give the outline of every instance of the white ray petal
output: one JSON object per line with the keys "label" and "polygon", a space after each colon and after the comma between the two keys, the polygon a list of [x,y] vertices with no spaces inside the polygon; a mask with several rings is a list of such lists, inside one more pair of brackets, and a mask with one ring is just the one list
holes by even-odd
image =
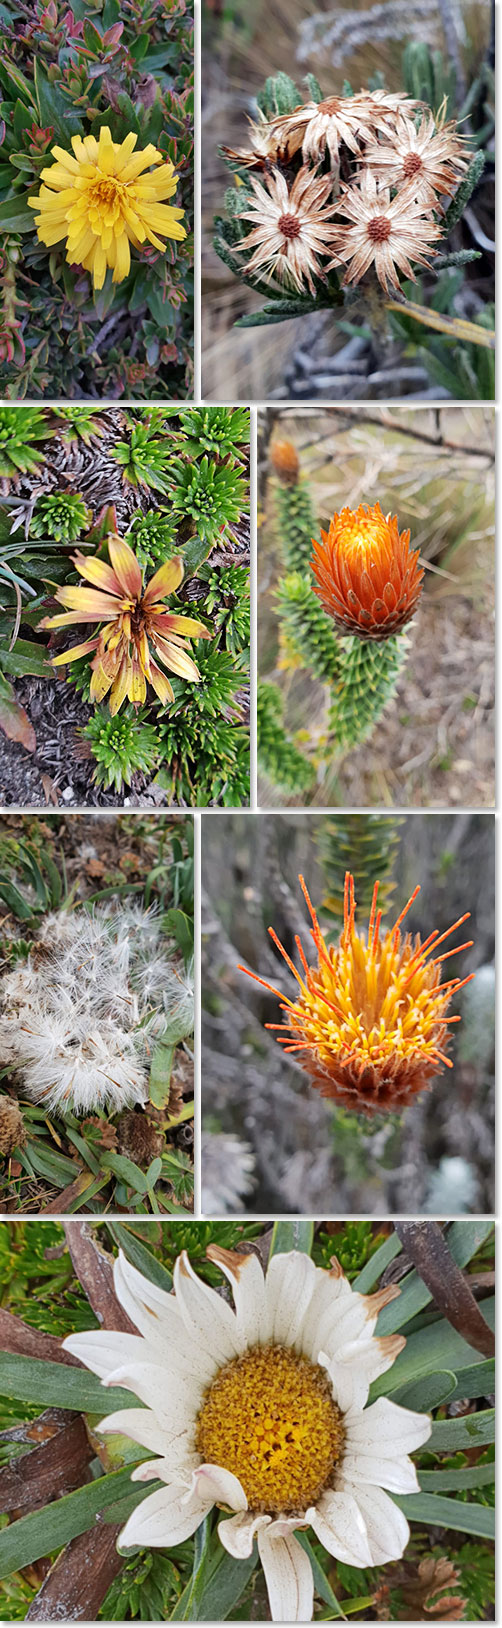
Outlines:
{"label": "white ray petal", "polygon": [[301,1327],[311,1301],[315,1286],[316,1268],[310,1256],[303,1252],[274,1255],[268,1265],[266,1281],[267,1309],[267,1336],[269,1341],[291,1347],[297,1344],[301,1350]]}
{"label": "white ray petal", "polygon": [[204,1501],[211,1497],[211,1502],[226,1506],[238,1513],[247,1511],[247,1499],[239,1479],[230,1471],[214,1464],[204,1463],[199,1465],[193,1470],[191,1486],[192,1491]]}
{"label": "white ray petal", "polygon": [[317,1537],[330,1554],[344,1563],[361,1567],[371,1564],[371,1555],[365,1521],[356,1501],[355,1494],[343,1491],[329,1491],[323,1493],[317,1506],[308,1511],[308,1518]]}
{"label": "white ray petal", "polygon": [[271,1534],[270,1529],[263,1527],[258,1531],[258,1547],[266,1581],[272,1620],[286,1623],[311,1622],[313,1613],[313,1578],[310,1562],[307,1555],[292,1532],[282,1535]]}
{"label": "white ray petal", "polygon": [[67,1337],[63,1342],[63,1348],[67,1350],[100,1378],[106,1378],[113,1370],[127,1362],[132,1365],[142,1359],[155,1361],[157,1355],[153,1347],[148,1344],[141,1335],[136,1335],[104,1330],[89,1330]]}
{"label": "white ray petal", "polygon": [[138,1399],[153,1411],[161,1423],[169,1429],[186,1428],[195,1417],[201,1404],[203,1393],[201,1385],[190,1376],[183,1378],[178,1374],[171,1374],[158,1364],[140,1361],[129,1364],[125,1364],[111,1372],[103,1382],[104,1387],[119,1385],[134,1392]]}
{"label": "white ray petal", "polygon": [[420,1490],[415,1466],[407,1456],[384,1456],[383,1450],[380,1457],[375,1449],[371,1454],[357,1453],[347,1453],[343,1461],[343,1473],[346,1479],[363,1486],[367,1485],[381,1487],[399,1494],[407,1494]]}
{"label": "white ray petal", "polygon": [[146,1547],[170,1547],[184,1541],[193,1534],[211,1507],[211,1503],[203,1503],[200,1498],[191,1496],[187,1499],[186,1491],[181,1485],[173,1485],[162,1488],[147,1498],[133,1511],[120,1535],[120,1550],[133,1546]]}
{"label": "white ray petal", "polygon": [[166,1455],[176,1440],[186,1439],[186,1432],[178,1429],[175,1434],[162,1425],[154,1413],[148,1408],[120,1410],[102,1419],[97,1427],[100,1433],[124,1435],[147,1449]]}
{"label": "white ray petal", "polygon": [[347,1490],[351,1491],[361,1512],[366,1525],[372,1564],[383,1564],[399,1559],[406,1549],[410,1535],[408,1523],[403,1513],[385,1491],[374,1486],[369,1489],[348,1485]]}
{"label": "white ray petal", "polygon": [[271,1517],[267,1515],[253,1515],[249,1510],[235,1515],[220,1522],[218,1526],[218,1534],[224,1548],[236,1559],[250,1558],[252,1552],[254,1537],[261,1528],[270,1524]]}
{"label": "white ray petal", "polygon": [[362,1412],[350,1409],[345,1418],[347,1445],[351,1451],[363,1450],[366,1454],[374,1447],[380,1454],[391,1457],[396,1453],[409,1453],[424,1444],[431,1432],[430,1416],[401,1407],[383,1396]]}
{"label": "white ray petal", "polygon": [[203,1346],[194,1344],[188,1336],[174,1295],[165,1291],[145,1278],[126,1258],[121,1250],[114,1266],[114,1282],[117,1295],[128,1315],[156,1351],[164,1360],[168,1351],[172,1362],[176,1356],[183,1371],[188,1370],[209,1383],[215,1372],[217,1365]]}
{"label": "white ray petal", "polygon": [[192,1268],[187,1255],[184,1250],[175,1263],[174,1276],[177,1302],[187,1331],[193,1340],[207,1349],[218,1364],[222,1365],[241,1354],[243,1343],[238,1330],[236,1317],[222,1297],[199,1279]]}
{"label": "white ray petal", "polygon": [[232,1286],[239,1335],[243,1344],[243,1348],[261,1343],[266,1339],[266,1293],[264,1273],[258,1257],[254,1254],[240,1255],[213,1245],[208,1248],[208,1255],[220,1268]]}

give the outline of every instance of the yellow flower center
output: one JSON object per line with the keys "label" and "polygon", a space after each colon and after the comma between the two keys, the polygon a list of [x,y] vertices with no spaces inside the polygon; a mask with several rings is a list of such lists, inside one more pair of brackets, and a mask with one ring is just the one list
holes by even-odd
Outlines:
{"label": "yellow flower center", "polygon": [[100,176],[90,184],[87,194],[87,204],[89,223],[98,236],[104,225],[112,226],[119,218],[122,212],[122,206],[126,190],[125,186],[112,176]]}
{"label": "yellow flower center", "polygon": [[316,1501],[329,1480],[343,1449],[344,1433],[341,1413],[332,1397],[329,1381],[322,1367],[280,1346],[256,1347],[222,1368],[208,1390],[196,1424],[196,1447],[205,1462],[216,1464],[232,1472],[240,1480],[251,1510],[273,1514],[301,1514]]}

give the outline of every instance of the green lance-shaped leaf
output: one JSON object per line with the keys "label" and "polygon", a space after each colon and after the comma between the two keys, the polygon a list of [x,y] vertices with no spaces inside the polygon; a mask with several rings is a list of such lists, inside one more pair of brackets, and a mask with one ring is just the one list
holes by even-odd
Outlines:
{"label": "green lance-shaped leaf", "polygon": [[[99,1478],[95,1481],[14,1522],[0,1533],[0,1578],[16,1572],[64,1545],[91,1528],[109,1505],[116,1502],[122,1492],[130,1491],[130,1467]],[[161,1486],[153,1481],[149,1486],[139,1489],[134,1503],[138,1503],[149,1493]]]}
{"label": "green lance-shaped leaf", "polygon": [[322,911],[331,919],[334,930],[340,928],[344,911],[344,883],[347,870],[353,875],[356,901],[362,916],[369,914],[375,881],[379,880],[379,904],[386,918],[391,897],[395,887],[393,876],[399,839],[399,827],[402,822],[398,817],[369,814],[357,815],[337,812],[323,821],[318,838],[318,849],[323,870],[324,888]]}
{"label": "green lance-shaped leaf", "polygon": [[339,673],[339,644],[332,622],[314,592],[312,576],[305,576],[295,571],[282,580],[278,587],[276,597],[280,627],[285,638],[305,667],[324,682],[333,682]]}
{"label": "green lance-shaped leaf", "polygon": [[341,751],[349,749],[367,740],[394,694],[407,657],[408,645],[407,635],[401,632],[380,643],[360,639],[356,636],[343,637],[340,641],[340,657],[338,677],[329,716],[329,726],[335,748]]}
{"label": "green lance-shaped leaf", "polygon": [[410,1521],[469,1533],[478,1537],[494,1540],[495,1534],[495,1514],[494,1509],[472,1503],[464,1503],[456,1498],[451,1498],[424,1493],[418,1493],[399,1498],[392,1493],[393,1500]]}
{"label": "green lance-shaped leaf", "polygon": [[443,235],[446,237],[461,218],[462,214],[482,176],[485,165],[485,156],[482,150],[479,150],[472,159],[467,172],[446,212],[442,225]]}
{"label": "green lance-shaped leaf", "polygon": [[275,1254],[296,1251],[311,1254],[314,1231],[314,1225],[313,1221],[297,1218],[290,1221],[278,1221],[274,1224],[270,1249],[270,1258]]}
{"label": "green lance-shaped leaf", "polygon": [[263,89],[257,96],[257,102],[261,112],[268,119],[291,112],[302,103],[302,97],[296,85],[288,75],[281,71],[277,75],[267,78]]}

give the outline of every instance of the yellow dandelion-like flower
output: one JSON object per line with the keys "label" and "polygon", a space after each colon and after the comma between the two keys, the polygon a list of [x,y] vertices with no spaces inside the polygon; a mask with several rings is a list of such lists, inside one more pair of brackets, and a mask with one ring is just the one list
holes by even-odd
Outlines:
{"label": "yellow dandelion-like flower", "polygon": [[56,162],[41,172],[42,184],[38,195],[28,200],[30,207],[38,211],[35,221],[39,240],[50,248],[66,239],[68,264],[82,266],[92,274],[94,287],[99,290],[103,285],[108,267],[113,270],[113,282],[121,282],[130,271],[130,244],[137,248],[147,243],[162,251],[166,250],[163,238],[182,240],[187,234],[181,223],[184,211],[165,202],[175,194],[178,178],[170,161],[163,161],[162,154],[151,144],[135,154],[137,135],[129,133],[122,143],[113,142],[109,127],[103,126],[97,139],[94,135],[72,137],[73,155],[58,146],[50,150]]}
{"label": "yellow dandelion-like flower", "polygon": [[400,927],[420,889],[418,885],[392,927],[380,937],[382,911],[377,908],[379,882],[375,883],[367,936],[356,931],[353,875],[345,873],[344,929],[336,947],[325,942],[303,878],[298,878],[312,919],[311,935],[318,955],[317,967],[308,965],[300,940],[296,939],[304,976],[299,973],[271,927],[269,933],[300,986],[298,1000],[291,1000],[255,974],[247,974],[278,996],[287,1022],[266,1027],[279,1030],[279,1040],[287,1052],[296,1052],[314,1087],[346,1108],[366,1115],[404,1109],[444,1066],[453,1066],[444,1049],[448,1042],[447,1025],[461,1020],[445,1015],[453,995],[474,977],[473,973],[463,979],[442,980],[442,961],[472,946],[472,940],[437,955],[438,948],[469,917],[469,911],[443,933],[435,929],[423,943],[419,935],[401,934]]}

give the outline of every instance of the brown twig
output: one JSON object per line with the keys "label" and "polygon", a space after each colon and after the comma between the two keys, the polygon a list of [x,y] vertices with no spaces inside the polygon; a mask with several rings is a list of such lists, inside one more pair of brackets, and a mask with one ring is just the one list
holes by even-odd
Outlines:
{"label": "brown twig", "polygon": [[464,1275],[453,1259],[446,1240],[437,1222],[410,1222],[395,1222],[395,1229],[406,1253],[431,1293],[436,1304],[446,1318],[464,1339],[487,1358],[493,1357],[495,1352],[495,1336],[485,1319],[476,1302]]}

